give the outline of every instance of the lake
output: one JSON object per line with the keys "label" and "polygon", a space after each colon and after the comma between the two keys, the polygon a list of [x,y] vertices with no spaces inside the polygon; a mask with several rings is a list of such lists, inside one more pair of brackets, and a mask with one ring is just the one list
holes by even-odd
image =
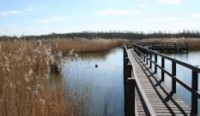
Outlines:
{"label": "lake", "polygon": [[116,49],[110,50],[109,52],[99,53],[80,54],[77,58],[69,59],[63,64],[62,71],[63,78],[65,79],[68,88],[76,89],[87,88],[88,93],[90,94],[89,96],[87,108],[88,114],[86,115],[95,116],[107,116],[105,115],[112,116],[123,116],[124,114],[124,96],[123,75],[123,53],[122,49],[118,48]]}

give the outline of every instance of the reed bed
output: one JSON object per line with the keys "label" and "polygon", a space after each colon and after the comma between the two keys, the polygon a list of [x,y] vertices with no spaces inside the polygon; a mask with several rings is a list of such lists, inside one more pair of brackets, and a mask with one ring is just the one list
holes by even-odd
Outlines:
{"label": "reed bed", "polygon": [[50,41],[49,40],[45,40],[44,43],[51,44],[53,50],[56,51],[61,51],[65,53],[71,51],[71,50],[77,53],[95,52],[104,52],[115,47],[123,45],[123,43],[127,41],[128,40],[116,39],[100,39],[102,38],[96,39],[92,39],[90,40],[82,38],[77,38],[73,39],[54,39]]}
{"label": "reed bed", "polygon": [[0,44],[0,104],[0,115],[3,116],[66,116],[71,115],[75,116],[82,115],[82,104],[81,104],[83,100],[77,97],[72,95],[72,99],[68,100],[66,99],[64,89],[60,83],[60,86],[52,84],[52,85],[48,83],[49,81],[48,71],[51,62],[52,54],[51,44],[44,44],[40,41],[12,40],[13,41],[7,40],[9,41],[1,41]]}
{"label": "reed bed", "polygon": [[190,50],[200,50],[200,39],[191,39],[193,40],[188,39],[183,41],[185,42],[183,43],[188,43],[188,46]]}

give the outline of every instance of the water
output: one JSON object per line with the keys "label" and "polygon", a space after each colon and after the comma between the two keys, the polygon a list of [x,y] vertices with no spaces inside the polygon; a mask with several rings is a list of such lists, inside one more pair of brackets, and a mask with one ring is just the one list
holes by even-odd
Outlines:
{"label": "water", "polygon": [[88,115],[93,116],[101,116],[105,115],[112,116],[123,116],[124,114],[124,97],[123,76],[123,53],[122,49],[118,48],[105,53],[94,53],[79,55],[79,57],[75,59],[69,61],[69,58],[65,64],[64,62],[62,69],[62,73],[63,77],[66,82],[68,88],[72,88],[74,89],[81,90],[86,87],[89,94],[89,96],[87,109],[88,111]]}
{"label": "water", "polygon": [[[199,61],[200,55],[200,51],[190,51],[187,55],[186,53],[180,54],[167,54],[167,56],[171,57],[176,59],[190,64],[196,66],[200,67],[200,59]],[[177,65],[177,77],[185,83],[189,85],[191,87],[192,72],[193,71],[189,69],[179,65]],[[191,105],[191,93],[179,84],[177,82],[177,94],[183,99],[186,104]],[[165,60],[165,66],[167,71],[171,72],[171,61]],[[165,74],[165,83],[169,86],[167,87],[171,87],[171,77]],[[200,111],[200,100],[198,100],[198,110]],[[160,65],[161,60],[159,56],[158,61]],[[198,86],[200,89],[200,80],[199,78]],[[158,73],[160,77],[160,69],[158,72]],[[200,77],[200,74],[198,74],[198,77]],[[200,112],[199,114],[199,116],[200,116]]]}

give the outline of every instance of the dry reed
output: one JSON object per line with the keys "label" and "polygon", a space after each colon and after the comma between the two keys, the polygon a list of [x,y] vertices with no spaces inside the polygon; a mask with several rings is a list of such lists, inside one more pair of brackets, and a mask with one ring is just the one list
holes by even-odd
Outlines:
{"label": "dry reed", "polygon": [[99,52],[106,51],[110,49],[118,46],[123,45],[123,43],[127,40],[117,39],[104,39],[98,38],[100,39],[94,39],[90,40],[82,38],[77,38],[75,39],[57,39],[49,40],[45,40],[44,43],[50,43],[54,51],[61,51],[65,53],[71,50],[72,50],[77,53],[95,52]]}
{"label": "dry reed", "polygon": [[50,64],[50,59],[52,54],[50,45],[43,45],[41,41],[33,41],[17,40],[12,41],[4,41],[0,42],[0,102],[0,115],[3,116],[54,116],[81,115],[81,103],[79,99],[75,97],[70,103],[65,99],[64,91],[62,86],[57,86],[53,85],[49,87],[48,80],[47,71]]}

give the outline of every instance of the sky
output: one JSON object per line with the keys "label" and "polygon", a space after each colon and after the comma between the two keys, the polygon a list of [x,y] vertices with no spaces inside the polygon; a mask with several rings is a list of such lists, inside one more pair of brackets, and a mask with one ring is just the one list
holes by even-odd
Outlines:
{"label": "sky", "polygon": [[0,0],[0,36],[5,35],[13,36],[32,35],[37,35],[55,33],[86,32],[84,31],[95,32],[101,32],[99,31],[107,32],[111,31],[122,32],[142,32],[149,33],[161,31],[166,32],[179,32],[183,30],[200,31],[200,0]]}

